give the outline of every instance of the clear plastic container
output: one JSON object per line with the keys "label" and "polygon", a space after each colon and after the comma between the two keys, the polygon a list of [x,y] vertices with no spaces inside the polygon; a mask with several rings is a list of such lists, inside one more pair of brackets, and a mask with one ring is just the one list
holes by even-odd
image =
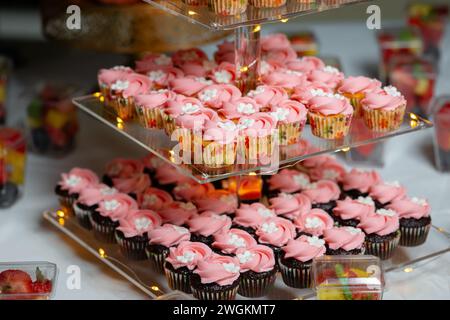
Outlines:
{"label": "clear plastic container", "polygon": [[432,118],[434,125],[434,139],[435,159],[438,170],[445,172],[450,172],[450,95],[439,97],[434,101],[431,108]]}
{"label": "clear plastic container", "polygon": [[3,56],[0,55],[0,124],[4,124],[6,121],[6,108],[7,100],[8,86],[8,82],[11,70],[11,62],[7,57]]}
{"label": "clear plastic container", "polygon": [[[0,300],[49,300],[54,296],[58,272],[57,265],[49,262],[0,262]],[[2,278],[2,273],[8,270],[16,270],[26,272],[30,277],[32,282],[23,281],[17,284],[24,288],[30,292],[16,293],[8,293],[2,292],[1,281],[9,281]],[[48,282],[52,283],[49,286]],[[5,277],[9,279],[9,276]]]}
{"label": "clear plastic container", "polygon": [[25,180],[26,152],[26,144],[24,136],[19,130],[7,127],[0,127],[0,209],[9,207],[15,203],[22,193],[23,187]]}
{"label": "clear plastic container", "polygon": [[381,300],[384,288],[384,275],[380,260],[378,257],[367,255],[352,256],[344,255],[336,256],[323,256],[313,260],[312,268],[313,288],[315,289],[318,300]]}

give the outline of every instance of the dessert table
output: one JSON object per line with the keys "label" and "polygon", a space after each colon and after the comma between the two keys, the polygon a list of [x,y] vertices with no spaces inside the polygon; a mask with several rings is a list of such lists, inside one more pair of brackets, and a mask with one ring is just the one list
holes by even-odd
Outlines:
{"label": "dessert table", "polygon": [[[65,158],[55,159],[29,154],[24,195],[12,208],[0,211],[0,261],[48,261],[56,263],[59,268],[59,278],[55,299],[143,299],[147,298],[135,287],[104,265],[73,241],[55,229],[42,218],[42,211],[58,206],[53,189],[61,173],[75,166],[92,168],[101,174],[105,162],[115,157],[142,157],[146,152],[138,146],[130,144],[128,140],[80,112],[79,116],[80,126],[76,150]],[[76,84],[87,92],[94,87],[97,69],[106,66],[127,63],[126,58],[122,56],[89,52],[59,47],[53,44],[35,43],[25,50],[32,60],[16,68],[12,81],[8,123],[13,124],[22,119],[33,88],[39,81],[46,80],[55,82],[62,81]],[[450,231],[450,174],[439,173],[434,166],[431,129],[391,139],[385,143],[385,166],[379,170],[383,178],[400,181],[407,187],[409,194],[428,198],[432,207],[433,224]],[[347,75],[375,75],[379,57],[374,31],[366,29],[364,22],[335,24],[306,24],[295,20],[287,24],[270,25],[264,28],[264,32],[286,32],[293,33],[297,30],[307,29],[313,31],[319,40],[321,56],[339,56]],[[450,299],[450,252],[443,255],[420,263],[413,268],[391,272],[386,276],[387,286],[384,299]],[[446,54],[450,48],[450,32],[447,32],[443,48],[437,94],[450,92],[450,55]],[[68,266],[79,266],[81,273],[81,287],[73,289],[66,285],[70,275]],[[214,46],[210,45],[204,48],[211,53]]]}

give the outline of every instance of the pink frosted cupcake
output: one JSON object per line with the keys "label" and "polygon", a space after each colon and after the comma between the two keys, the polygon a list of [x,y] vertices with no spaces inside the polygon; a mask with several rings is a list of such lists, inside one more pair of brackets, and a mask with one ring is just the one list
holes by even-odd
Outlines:
{"label": "pink frosted cupcake", "polygon": [[375,203],[371,197],[363,197],[361,196],[356,199],[352,199],[348,197],[343,200],[337,201],[336,207],[333,209],[331,214],[335,221],[341,226],[347,226],[356,227],[360,222],[363,219],[368,215],[374,213],[376,208]]}
{"label": "pink frosted cupcake", "polygon": [[179,290],[187,293],[191,293],[190,282],[193,271],[197,266],[198,262],[208,259],[212,254],[212,250],[205,244],[198,242],[183,241],[178,246],[170,248],[168,256],[166,257],[165,270],[166,279],[167,279],[169,287],[173,290]]}
{"label": "pink frosted cupcake", "polygon": [[186,182],[179,185],[174,188],[173,193],[175,199],[183,201],[195,201],[196,199],[204,197],[208,192],[215,190],[214,186],[210,183],[200,184],[196,182],[192,181],[191,183]]}
{"label": "pink frosted cupcake", "polygon": [[238,200],[237,195],[233,192],[218,189],[209,192],[202,197],[195,200],[195,204],[197,205],[199,212],[208,211],[212,211],[219,215],[224,214],[233,215],[238,207]]}
{"label": "pink frosted cupcake", "polygon": [[372,213],[363,218],[358,226],[364,231],[366,235],[365,245],[367,254],[378,256],[380,259],[385,260],[390,258],[393,254],[399,242],[401,234],[399,228],[399,217],[398,213],[390,209],[379,209]]}
{"label": "pink frosted cupcake", "polygon": [[319,96],[313,97],[309,102],[308,107],[308,117],[312,132],[317,137],[328,139],[342,139],[348,134],[353,116],[353,108],[350,104],[347,98],[340,95],[334,95],[330,94],[325,96]]}
{"label": "pink frosted cupcake", "polygon": [[55,188],[55,192],[58,197],[61,208],[65,213],[69,214],[73,214],[73,205],[79,197],[80,193],[83,189],[97,185],[99,182],[97,175],[89,169],[73,168],[67,173],[61,174],[61,179],[58,183]]}
{"label": "pink frosted cupcake", "polygon": [[261,107],[261,111],[269,111],[271,107],[277,105],[283,101],[289,98],[288,94],[286,92],[283,88],[265,85],[259,85],[255,89],[248,92],[246,96],[253,98]]}
{"label": "pink frosted cupcake", "polygon": [[179,50],[172,55],[172,60],[175,66],[181,67],[182,66],[187,63],[192,62],[198,62],[207,61],[208,57],[205,52],[200,49],[196,48],[188,48],[190,49],[185,49]]}
{"label": "pink frosted cupcake", "polygon": [[154,154],[150,153],[141,159],[141,161],[144,167],[143,172],[147,174],[152,178],[153,180],[156,169],[165,164],[165,161],[160,158]]}
{"label": "pink frosted cupcake", "polygon": [[230,229],[232,224],[231,220],[228,216],[224,215],[219,215],[211,211],[206,211],[199,215],[190,219],[187,223],[192,234],[191,237],[191,241],[195,241],[202,242],[210,246],[214,241],[214,235],[216,234],[225,232]]}
{"label": "pink frosted cupcake", "polygon": [[272,175],[268,180],[268,195],[269,197],[277,195],[279,193],[294,193],[305,189],[310,183],[309,176],[305,173],[292,169],[282,169],[279,173]]}
{"label": "pink frosted cupcake", "polygon": [[393,210],[399,214],[399,220],[401,236],[400,241],[400,246],[417,246],[422,244],[425,242],[431,226],[431,220],[430,213],[431,209],[427,200],[414,197],[412,198],[406,198],[394,200],[386,208]]}
{"label": "pink frosted cupcake", "polygon": [[241,248],[246,249],[250,248],[258,244],[252,235],[243,230],[235,228],[233,228],[221,233],[216,233],[214,236],[214,241],[212,244],[213,249],[217,250],[217,253],[225,255],[235,255],[237,250]]}
{"label": "pink frosted cupcake", "polygon": [[297,59],[286,62],[286,68],[295,71],[300,72],[307,75],[314,71],[315,70],[320,70],[326,67],[323,61],[319,58],[312,56],[307,56]]}
{"label": "pink frosted cupcake", "polygon": [[324,231],[324,239],[326,243],[327,249],[326,255],[355,255],[364,254],[365,250],[364,246],[365,240],[365,236],[361,229],[347,226],[348,227],[335,227],[328,229]]}
{"label": "pink frosted cupcake", "polygon": [[109,243],[115,243],[115,231],[119,224],[119,220],[125,218],[131,211],[139,209],[135,200],[126,194],[117,193],[117,194],[105,196],[100,202],[97,209],[90,216],[90,220],[94,233],[95,237],[104,242]]}
{"label": "pink frosted cupcake", "polygon": [[262,106],[253,99],[249,97],[242,97],[230,102],[224,102],[223,107],[219,110],[219,114],[226,119],[233,120],[236,124],[242,116],[250,116],[259,112]]}
{"label": "pink frosted cupcake", "polygon": [[289,95],[293,93],[294,88],[305,83],[306,77],[303,73],[287,69],[279,69],[262,77],[262,82],[267,85],[271,86],[282,87]]}
{"label": "pink frosted cupcake", "polygon": [[166,68],[173,67],[173,63],[172,58],[164,54],[151,53],[138,60],[135,63],[135,70],[139,73],[146,74],[151,71],[158,70]]}
{"label": "pink frosted cupcake", "polygon": [[169,83],[173,80],[175,79],[184,77],[184,73],[181,69],[173,67],[166,67],[168,68],[163,68],[155,70],[150,71],[146,74],[148,78],[152,81],[153,87],[151,87],[155,90],[166,89],[169,87]]}
{"label": "pink frosted cupcake", "polygon": [[290,287],[297,288],[310,288],[311,284],[311,277],[310,273],[312,262],[314,258],[323,256],[326,252],[325,241],[314,236],[310,237],[304,235],[295,240],[291,238],[286,245],[282,249],[279,265],[280,266],[283,282]]}
{"label": "pink frosted cupcake", "polygon": [[206,78],[210,73],[212,69],[213,69],[217,66],[215,62],[213,61],[205,60],[201,60],[203,61],[193,61],[184,63],[180,68],[182,69],[185,75],[186,76],[190,76]]}
{"label": "pink frosted cupcake", "polygon": [[340,86],[344,78],[344,74],[337,69],[331,66],[325,66],[324,68],[311,71],[308,76],[308,80],[312,82],[316,82],[325,84],[333,90]]}
{"label": "pink frosted cupcake", "polygon": [[140,208],[144,209],[153,210],[157,212],[167,206],[171,204],[173,200],[172,196],[167,192],[163,190],[156,188],[152,187],[148,187],[143,192],[138,195],[138,203]]}
{"label": "pink frosted cupcake", "polygon": [[200,77],[189,76],[175,79],[170,81],[169,85],[170,89],[174,92],[185,96],[192,97],[196,95],[200,91],[206,87],[214,84],[213,81],[205,79],[206,78]]}
{"label": "pink frosted cupcake", "polygon": [[208,86],[203,89],[197,94],[197,98],[206,106],[215,109],[221,109],[224,104],[241,98],[242,94],[238,88],[233,85],[227,84],[216,84]]}
{"label": "pink frosted cupcake", "polygon": [[266,246],[260,245],[255,245],[249,248],[239,248],[236,252],[236,257],[238,258],[240,265],[240,273],[241,271],[238,293],[245,297],[255,298],[265,296],[269,291],[273,285],[276,279],[277,268],[273,250]]}
{"label": "pink frosted cupcake", "polygon": [[222,16],[233,16],[241,14],[245,12],[247,8],[248,0],[208,0],[208,6],[211,11],[216,14]]}
{"label": "pink frosted cupcake", "polygon": [[155,181],[159,186],[160,188],[165,190],[171,192],[176,185],[187,182],[192,182],[192,179],[184,175],[174,166],[165,162],[164,164],[160,166],[156,169],[155,176]]}
{"label": "pink frosted cupcake", "polygon": [[180,226],[186,225],[189,219],[196,217],[198,213],[196,206],[190,202],[174,201],[160,209],[158,213],[161,217],[163,223],[168,223]]}
{"label": "pink frosted cupcake", "polygon": [[201,300],[234,300],[239,286],[240,266],[239,261],[236,257],[224,256],[213,253],[211,256],[204,260],[198,262],[197,266],[191,278],[191,288],[194,298]]}
{"label": "pink frosted cupcake", "polygon": [[242,229],[253,235],[256,229],[261,226],[263,222],[272,217],[276,217],[274,211],[268,208],[262,203],[254,203],[250,204],[242,204],[236,211],[234,219],[233,218],[234,227]]}
{"label": "pink frosted cupcake", "polygon": [[354,108],[354,117],[362,117],[362,112],[361,101],[365,98],[367,93],[377,92],[381,90],[381,82],[377,80],[361,76],[356,77],[349,77],[343,80],[337,91],[339,93],[347,97]]}
{"label": "pink frosted cupcake", "polygon": [[235,63],[235,49],[234,42],[230,41],[225,41],[218,45],[217,44],[217,49],[214,54],[214,57],[215,61],[219,64],[223,62]]}
{"label": "pink frosted cupcake", "polygon": [[292,100],[285,100],[274,106],[270,109],[270,113],[277,123],[277,127],[279,136],[279,145],[288,145],[297,143],[300,140],[303,129],[306,123],[307,117],[307,113],[306,109],[304,105],[296,101]]}
{"label": "pink frosted cupcake", "polygon": [[166,108],[162,111],[163,125],[166,132],[170,136],[174,132],[177,126],[176,119],[181,116],[186,115],[192,116],[201,115],[205,109],[201,101],[197,99],[192,97],[188,97],[178,96],[176,99],[168,101]]}
{"label": "pink frosted cupcake", "polygon": [[235,82],[236,78],[236,67],[234,63],[224,62],[223,62],[219,64],[219,65],[212,69],[209,75],[209,78],[218,84],[232,84]]}
{"label": "pink frosted cupcake", "polygon": [[312,181],[325,180],[331,180],[340,183],[343,179],[347,172],[343,165],[341,164],[333,158],[328,158],[322,163],[314,167],[309,170],[309,175]]}
{"label": "pink frosted cupcake", "polygon": [[296,227],[298,232],[297,235],[304,235],[322,237],[325,231],[333,227],[334,223],[333,219],[331,218],[329,214],[321,209],[313,209],[308,212],[304,214],[300,215],[294,220],[294,224]]}
{"label": "pink frosted cupcake", "polygon": [[129,178],[144,171],[144,165],[140,160],[132,159],[119,158],[115,158],[107,163],[105,169],[105,173],[102,178],[102,181],[109,186],[113,186],[113,179],[120,178]]}
{"label": "pink frosted cupcake", "polygon": [[270,218],[263,222],[261,226],[255,232],[257,239],[260,244],[266,245],[273,249],[275,254],[276,259],[278,259],[281,248],[288,243],[288,241],[296,237],[296,233],[294,224],[290,221],[286,219],[279,217],[273,217],[275,218]]}
{"label": "pink frosted cupcake", "polygon": [[165,224],[154,228],[148,232],[148,236],[150,240],[145,248],[145,252],[154,270],[160,273],[164,273],[164,268],[165,260],[169,253],[170,248],[175,247],[181,243],[185,242],[190,240],[190,233],[188,229],[180,226],[169,224]]}
{"label": "pink frosted cupcake", "polygon": [[280,193],[278,196],[270,199],[270,208],[278,215],[290,220],[294,220],[298,217],[306,214],[310,212],[312,208],[311,202],[309,198],[301,193],[293,194]]}
{"label": "pink frosted cupcake", "polygon": [[132,210],[124,217],[119,220],[119,225],[115,232],[115,236],[117,243],[118,243],[122,253],[128,258],[136,260],[142,260],[146,259],[145,249],[149,240],[148,235],[151,230],[161,225],[161,219],[158,214],[150,210]]}
{"label": "pink frosted cupcake", "polygon": [[385,132],[397,130],[403,122],[407,104],[406,100],[400,92],[394,86],[387,86],[389,87],[384,87],[382,91],[365,94],[367,95],[361,102],[363,118],[367,127],[372,130],[378,132]]}
{"label": "pink frosted cupcake", "polygon": [[123,66],[117,66],[107,69],[100,69],[98,73],[98,83],[100,91],[105,100],[105,105],[110,105],[112,99],[114,98],[111,92],[111,85],[115,83],[119,79],[123,79],[126,75],[135,72],[131,68]]}
{"label": "pink frosted cupcake", "polygon": [[353,169],[343,177],[342,184],[342,188],[345,194],[354,199],[356,199],[361,196],[366,198],[369,194],[369,191],[372,186],[381,183],[381,178],[377,172],[373,170],[371,171],[366,171],[358,169]]}
{"label": "pink frosted cupcake", "polygon": [[154,128],[161,129],[163,128],[162,113],[165,107],[167,102],[176,98],[176,94],[170,91],[164,90],[160,90],[158,91],[153,91],[148,94],[144,95],[139,95],[135,97],[136,112],[141,125],[147,128]]}
{"label": "pink frosted cupcake", "polygon": [[406,189],[397,181],[392,181],[388,182],[384,182],[370,186],[369,195],[371,197],[376,201],[383,206],[392,202],[396,200],[400,200],[406,198]]}
{"label": "pink frosted cupcake", "polygon": [[129,195],[135,199],[137,199],[139,195],[143,193],[151,184],[150,178],[147,174],[143,173],[139,173],[127,178],[113,178],[113,186],[120,192],[125,193]]}
{"label": "pink frosted cupcake", "polygon": [[327,86],[321,83],[308,82],[294,88],[292,93],[290,99],[297,101],[303,104],[308,107],[311,99],[318,96],[325,96],[333,94],[333,90]]}
{"label": "pink frosted cupcake", "polygon": [[313,207],[322,209],[329,212],[336,206],[336,200],[340,199],[341,192],[340,188],[334,181],[328,180],[321,180],[310,184],[302,193],[302,194],[306,196],[312,201]]}

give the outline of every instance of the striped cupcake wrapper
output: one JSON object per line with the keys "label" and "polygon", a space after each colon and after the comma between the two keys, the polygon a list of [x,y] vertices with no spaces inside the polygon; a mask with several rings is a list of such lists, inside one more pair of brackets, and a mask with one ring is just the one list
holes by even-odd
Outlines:
{"label": "striped cupcake wrapper", "polygon": [[87,229],[90,230],[92,229],[92,225],[90,221],[90,210],[84,210],[80,208],[77,204],[78,203],[74,203],[73,206],[73,210],[78,222],[82,227]]}
{"label": "striped cupcake wrapper", "polygon": [[246,10],[248,1],[244,0],[237,1],[223,0],[209,0],[208,3],[209,8],[216,14],[225,16],[232,15],[236,15],[242,13]]}
{"label": "striped cupcake wrapper", "polygon": [[203,147],[203,164],[206,166],[216,168],[222,168],[234,164],[236,160],[236,143],[222,144],[212,142]]}
{"label": "striped cupcake wrapper", "polygon": [[145,113],[144,115],[146,119],[146,123],[148,124],[149,128],[152,128],[163,129],[163,123],[162,116],[161,112],[162,112],[160,108],[147,108],[145,109]]}
{"label": "striped cupcake wrapper", "polygon": [[251,5],[258,8],[273,8],[282,6],[286,4],[286,0],[251,0]]}
{"label": "striped cupcake wrapper", "polygon": [[182,291],[186,293],[191,293],[190,279],[190,275],[189,274],[181,273],[174,272],[166,268],[164,268],[165,275],[169,286],[172,290],[178,290]]}
{"label": "striped cupcake wrapper", "polygon": [[136,241],[125,238],[118,235],[117,231],[116,230],[115,235],[116,241],[120,247],[122,254],[128,258],[135,260],[144,260],[148,259],[146,254],[145,249],[147,245],[147,241]]}
{"label": "striped cupcake wrapper", "polygon": [[193,295],[196,299],[203,300],[234,300],[236,296],[238,289],[239,285],[238,285],[234,287],[226,290],[220,291],[208,291],[200,289],[197,289],[192,286],[191,285],[191,290]]}
{"label": "striped cupcake wrapper", "polygon": [[99,84],[100,92],[102,96],[104,99],[104,105],[106,106],[110,106],[111,102],[111,91],[109,86],[105,84]]}
{"label": "striped cupcake wrapper", "polygon": [[351,123],[352,115],[342,115],[324,116],[310,112],[309,111],[308,116],[312,132],[315,136],[326,139],[339,139],[344,137],[348,134],[350,127]]}
{"label": "striped cupcake wrapper", "polygon": [[115,229],[117,229],[113,226],[103,225],[96,222],[92,217],[92,215],[89,215],[90,223],[91,221],[92,228],[95,238],[96,238],[101,241],[107,243],[116,243],[115,234]]}
{"label": "striped cupcake wrapper", "polygon": [[279,145],[289,145],[294,144],[300,141],[301,136],[305,123],[297,122],[296,123],[280,124],[277,127],[279,135]]}
{"label": "striped cupcake wrapper", "polygon": [[406,105],[404,105],[392,111],[375,110],[367,108],[363,108],[363,116],[366,126],[370,129],[377,132],[387,132],[396,130],[400,127],[403,122],[406,108]]}
{"label": "striped cupcake wrapper", "polygon": [[134,101],[133,97],[124,98],[119,96],[120,97],[116,97],[113,101],[113,105],[116,115],[123,120],[126,120],[133,119],[135,111]]}
{"label": "striped cupcake wrapper", "polygon": [[176,128],[175,119],[169,116],[165,115],[164,119],[163,120],[163,126],[165,131],[169,137],[170,137],[175,130]]}
{"label": "striped cupcake wrapper", "polygon": [[153,269],[160,273],[165,273],[164,269],[165,260],[167,256],[168,252],[167,252],[156,253],[149,251],[147,247],[145,250],[147,258],[149,259]]}
{"label": "striped cupcake wrapper", "polygon": [[276,279],[276,272],[263,278],[257,279],[246,278],[241,276],[239,284],[238,293],[243,296],[253,298],[262,297],[266,295],[273,285]]}
{"label": "striped cupcake wrapper", "polygon": [[428,224],[428,225],[420,227],[404,227],[400,226],[400,230],[401,234],[399,245],[401,246],[405,246],[409,247],[418,246],[422,244],[426,241],[431,225],[432,224]]}
{"label": "striped cupcake wrapper", "polygon": [[281,271],[283,281],[287,286],[295,288],[309,288],[311,284],[311,276],[310,272],[311,268],[311,264],[303,266],[300,268],[291,268],[284,265],[280,262],[279,264]]}
{"label": "striped cupcake wrapper", "polygon": [[73,197],[69,196],[65,197],[63,196],[59,196],[58,198],[61,208],[62,211],[64,211],[64,213],[70,215],[74,215],[74,213],[73,206],[75,202],[75,200]]}
{"label": "striped cupcake wrapper", "polygon": [[366,250],[366,254],[370,255],[374,255],[378,257],[382,260],[386,260],[392,257],[393,254],[399,243],[401,233],[399,230],[395,238],[381,242],[374,242],[366,241],[365,244]]}

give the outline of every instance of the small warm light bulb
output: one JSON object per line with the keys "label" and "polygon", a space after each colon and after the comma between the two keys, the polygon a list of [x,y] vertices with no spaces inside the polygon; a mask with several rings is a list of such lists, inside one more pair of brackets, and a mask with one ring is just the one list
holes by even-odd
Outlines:
{"label": "small warm light bulb", "polygon": [[407,267],[406,269],[405,267],[403,271],[406,273],[409,273],[413,271],[414,269],[411,267]]}
{"label": "small warm light bulb", "polygon": [[197,13],[194,11],[190,10],[189,9],[188,14],[192,16],[192,15],[196,15]]}
{"label": "small warm light bulb", "polygon": [[419,124],[419,122],[415,120],[411,120],[410,123],[410,127],[413,128],[417,127]]}
{"label": "small warm light bulb", "polygon": [[255,176],[258,175],[254,172],[251,172],[250,171],[249,176]]}
{"label": "small warm light bulb", "polygon": [[248,66],[242,66],[240,69],[241,72],[244,73],[248,72],[249,69]]}
{"label": "small warm light bulb", "polygon": [[105,100],[106,99],[102,96],[100,96],[99,100],[101,101],[99,102],[104,102]]}
{"label": "small warm light bulb", "polygon": [[350,151],[350,147],[346,147],[341,149],[342,152],[346,152]]}
{"label": "small warm light bulb", "polygon": [[418,120],[418,116],[416,114],[412,113],[410,113],[410,118],[413,120]]}
{"label": "small warm light bulb", "polygon": [[99,248],[98,251],[100,255],[101,258],[106,258],[107,256],[105,251],[101,248]]}
{"label": "small warm light bulb", "polygon": [[259,32],[261,30],[261,26],[260,25],[256,25],[253,30],[254,33]]}
{"label": "small warm light bulb", "polygon": [[101,93],[100,92],[95,92],[94,95],[93,93],[94,97],[98,97],[96,98],[101,97]]}
{"label": "small warm light bulb", "polygon": [[283,23],[286,23],[290,20],[286,18],[279,20]]}
{"label": "small warm light bulb", "polygon": [[151,289],[154,291],[159,291],[159,287],[155,286],[151,286]]}
{"label": "small warm light bulb", "polygon": [[64,226],[65,222],[65,219],[61,218],[60,219],[59,217],[58,222],[61,226]]}
{"label": "small warm light bulb", "polygon": [[65,217],[65,215],[64,211],[60,210],[59,209],[56,213],[58,217],[63,218]]}
{"label": "small warm light bulb", "polygon": [[118,117],[116,117],[117,127],[118,129],[122,130],[124,126],[123,123],[124,123],[122,119]]}

